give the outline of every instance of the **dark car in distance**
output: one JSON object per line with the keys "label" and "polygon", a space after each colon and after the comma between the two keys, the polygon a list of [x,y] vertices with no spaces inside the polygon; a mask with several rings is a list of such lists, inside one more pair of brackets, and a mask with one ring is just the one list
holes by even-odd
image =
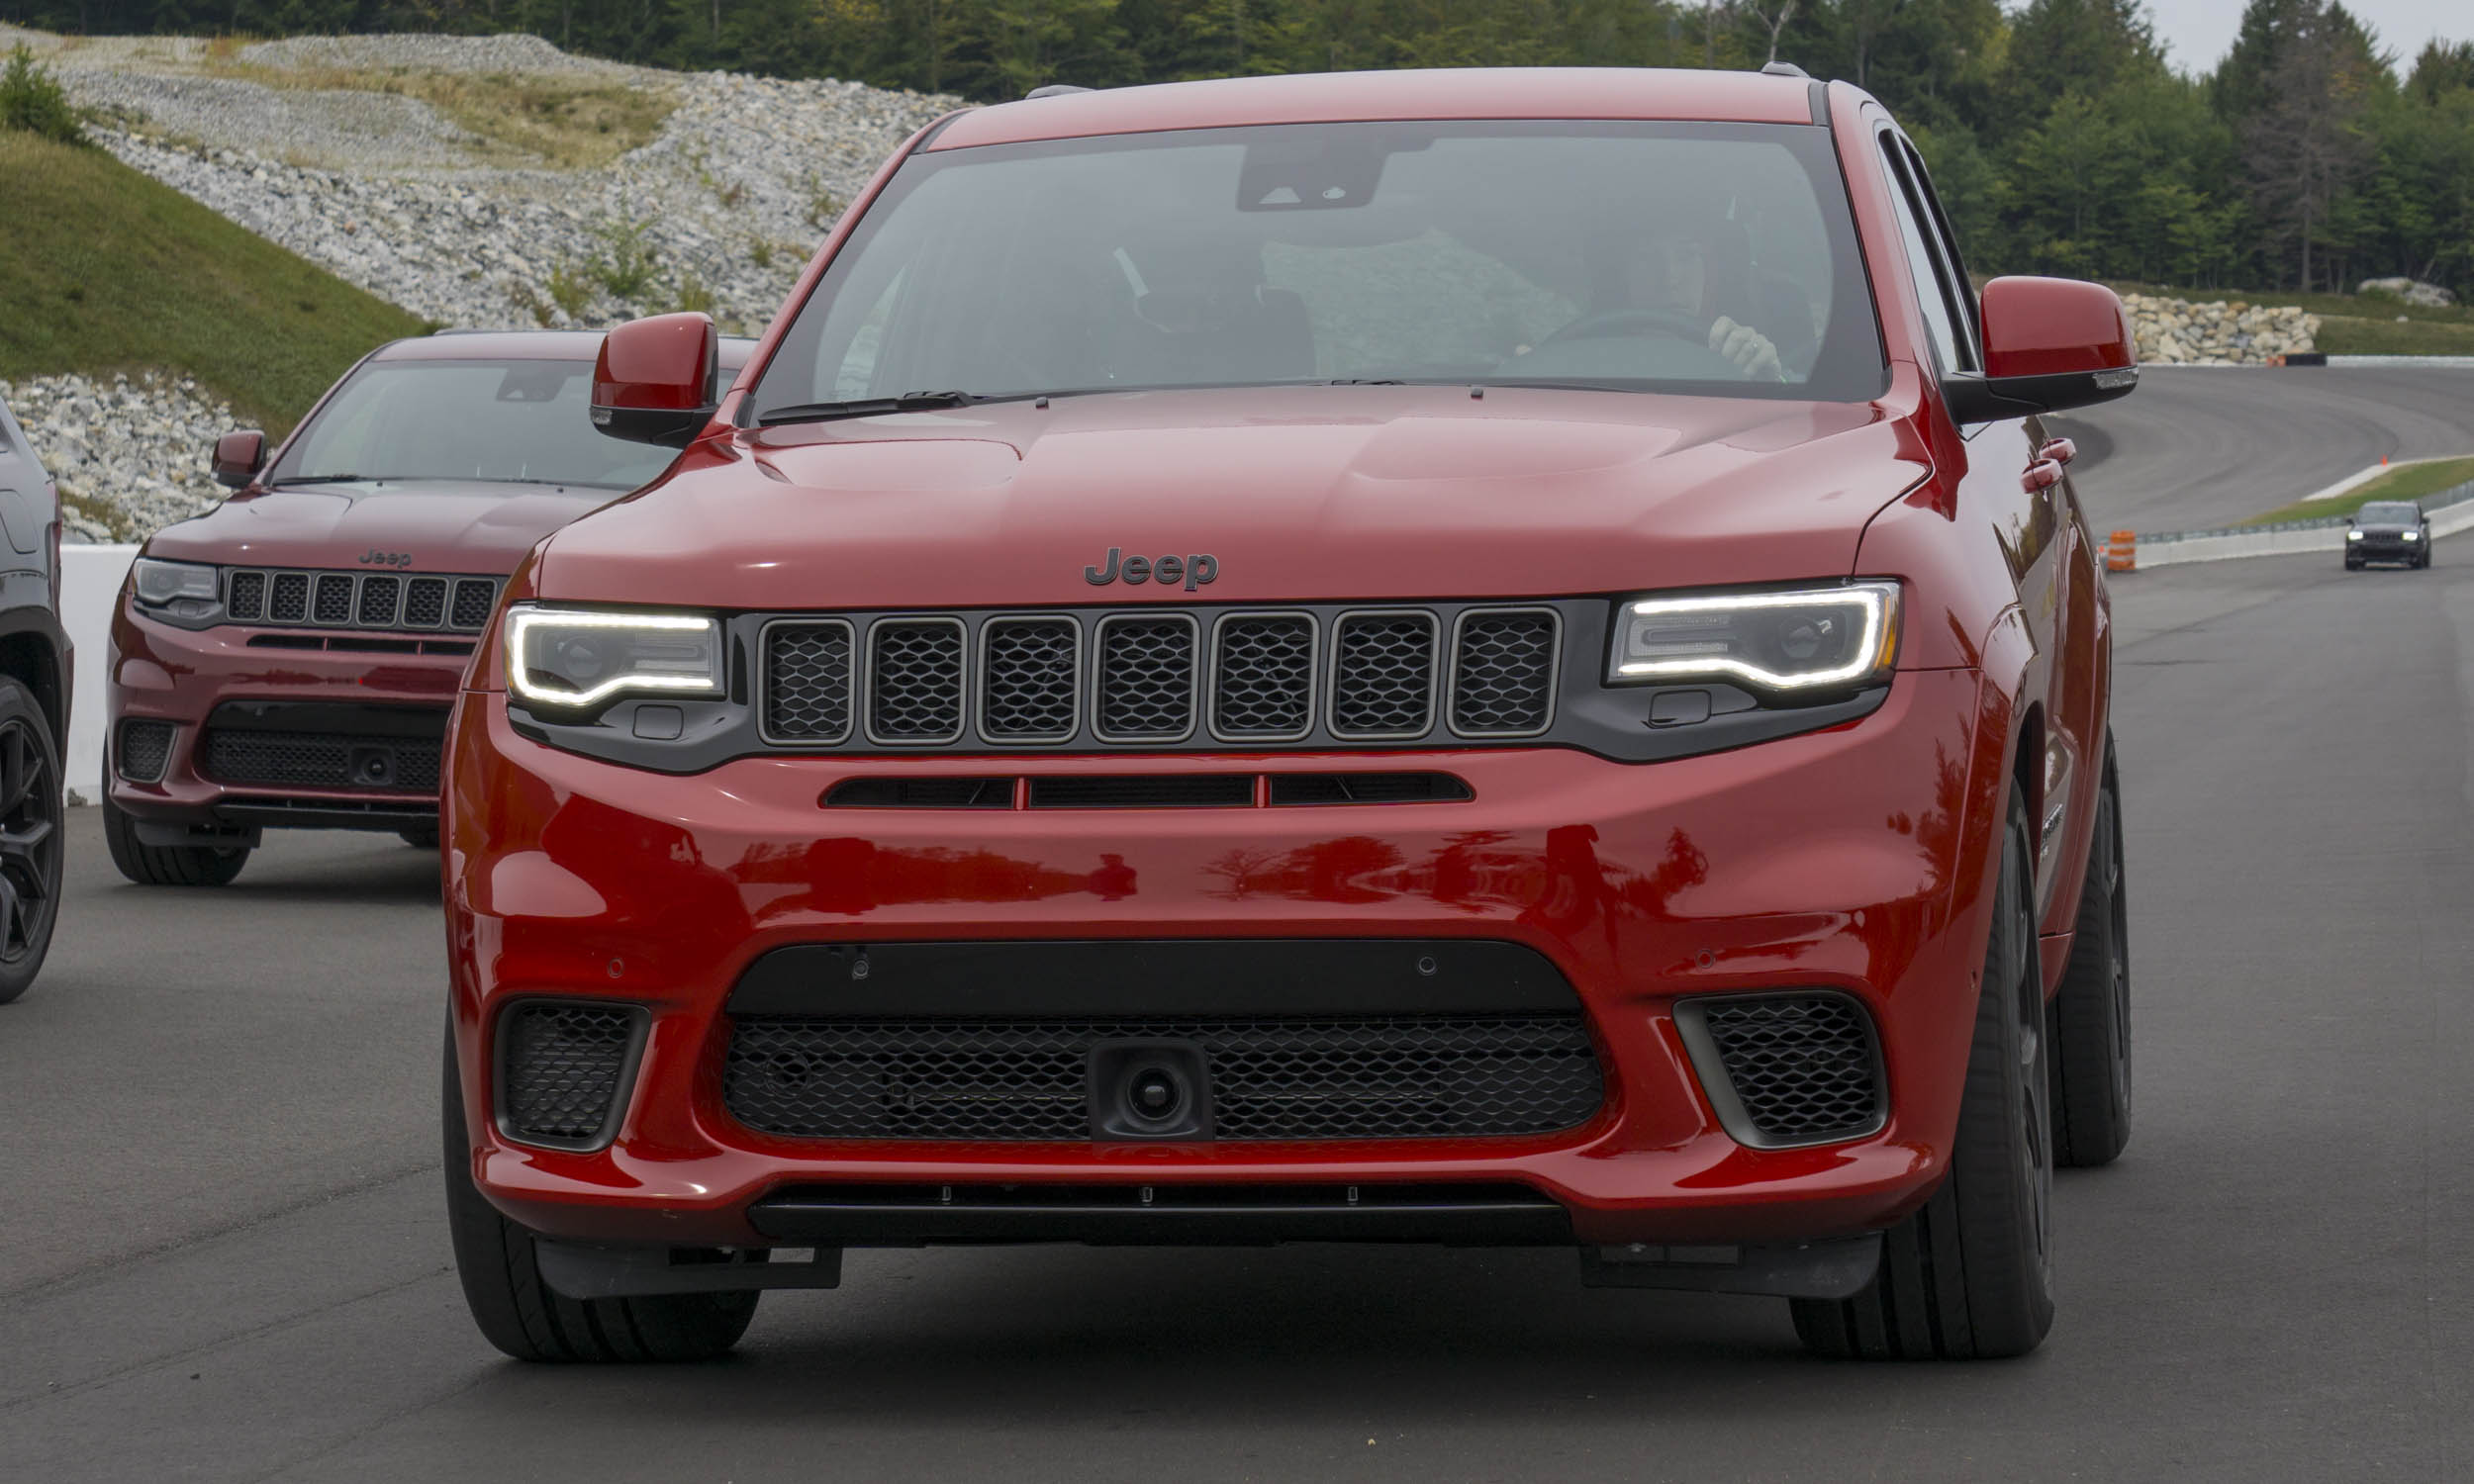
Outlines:
{"label": "dark car in distance", "polygon": [[2128,979],[2105,580],[2046,413],[2124,396],[2138,381],[2129,316],[2101,284],[2006,276],[1975,289],[1911,141],[1858,88],[1791,75],[1564,68],[1238,78],[1042,97],[950,115],[909,140],[845,216],[741,373],[715,398],[713,323],[671,315],[614,328],[593,381],[599,425],[686,451],[653,486],[559,528],[517,571],[456,699],[442,799],[450,1025],[443,1069],[446,1202],[465,1298],[489,1341],[531,1360],[682,1359],[734,1344],[766,1287],[834,1287],[843,1249],[926,1244],[1394,1242],[1561,1247],[1589,1284],[1773,1295],[1816,1352],[1856,1357],[2004,1357],[2040,1345],[2054,1317],[2053,1168],[2110,1161],[2131,1134]]}
{"label": "dark car in distance", "polygon": [[2420,570],[2431,566],[2431,534],[2427,516],[2416,502],[2371,502],[2359,507],[2346,533],[2344,556],[2345,570],[2358,570],[2370,564],[2396,564]]}
{"label": "dark car in distance", "polygon": [[[512,570],[545,533],[659,475],[674,452],[600,437],[587,413],[598,332],[444,332],[380,346],[339,380],[270,458],[258,431],[227,433],[214,450],[215,476],[236,492],[212,511],[157,531],[135,561],[111,630],[104,826],[113,862],[130,881],[152,884],[223,884],[235,879],[266,827],[387,829],[422,847],[436,844],[439,742],[462,671]],[[748,342],[728,339],[719,346],[716,375],[743,359]]]}
{"label": "dark car in distance", "polygon": [[61,744],[67,729],[72,672],[71,647],[58,618],[59,527],[57,490],[5,402],[0,401],[0,1005],[16,999],[35,981],[53,934],[63,866]]}

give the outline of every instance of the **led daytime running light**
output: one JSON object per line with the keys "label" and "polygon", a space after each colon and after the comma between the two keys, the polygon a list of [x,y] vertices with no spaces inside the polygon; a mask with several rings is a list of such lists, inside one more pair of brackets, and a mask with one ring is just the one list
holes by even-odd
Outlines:
{"label": "led daytime running light", "polygon": [[584,691],[567,691],[535,684],[524,662],[531,631],[536,628],[629,630],[641,632],[704,633],[714,637],[717,663],[718,629],[712,618],[677,614],[561,610],[519,607],[509,613],[506,641],[509,688],[525,700],[570,707],[590,705],[621,692],[650,691],[714,694],[719,690],[717,679],[710,674],[700,677],[630,671],[615,675]]}
{"label": "led daytime running light", "polygon": [[1623,605],[1627,616],[1654,617],[1763,609],[1841,606],[1861,610],[1864,627],[1852,659],[1842,665],[1819,671],[1778,673],[1730,656],[1624,662],[1615,666],[1615,675],[1628,679],[1702,677],[1725,673],[1768,689],[1804,689],[1844,684],[1864,678],[1886,667],[1893,657],[1895,637],[1890,621],[1895,596],[1893,587],[1875,584],[1819,591],[1738,594],[1636,600]]}

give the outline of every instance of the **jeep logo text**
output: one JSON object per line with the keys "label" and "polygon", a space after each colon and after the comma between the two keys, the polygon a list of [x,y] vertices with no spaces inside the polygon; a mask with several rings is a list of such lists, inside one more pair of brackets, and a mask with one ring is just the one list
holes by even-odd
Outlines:
{"label": "jeep logo text", "polygon": [[400,552],[385,552],[372,548],[358,559],[359,564],[406,568],[413,564],[412,554]]}
{"label": "jeep logo text", "polygon": [[1148,582],[1166,586],[1182,585],[1189,593],[1215,582],[1220,566],[1212,554],[1168,555],[1152,558],[1123,556],[1120,548],[1110,547],[1104,564],[1086,567],[1084,575],[1087,582],[1095,586],[1103,586],[1121,579],[1128,585],[1140,585]]}

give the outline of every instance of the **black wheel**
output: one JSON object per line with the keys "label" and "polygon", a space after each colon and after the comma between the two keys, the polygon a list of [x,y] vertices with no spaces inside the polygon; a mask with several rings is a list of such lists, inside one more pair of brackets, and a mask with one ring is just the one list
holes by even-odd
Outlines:
{"label": "black wheel", "polygon": [[47,956],[56,919],[63,866],[62,798],[57,751],[48,722],[24,686],[0,678],[0,1005],[16,999],[34,982]]}
{"label": "black wheel", "polygon": [[153,885],[223,886],[237,879],[250,852],[247,846],[150,846],[138,840],[135,821],[106,796],[102,806],[105,841],[114,866],[132,882]]}
{"label": "black wheel", "polygon": [[491,1207],[471,1179],[471,1151],[465,1135],[459,1075],[450,1032],[443,1057],[441,1116],[446,1201],[453,1252],[470,1313],[489,1343],[516,1359],[548,1362],[699,1361],[725,1353],[743,1336],[761,1296],[756,1290],[615,1299],[574,1300],[550,1288],[540,1276],[531,1234]]}
{"label": "black wheel", "polygon": [[409,826],[399,831],[400,838],[407,844],[418,849],[434,850],[439,847],[440,837],[438,826],[432,824]]}
{"label": "black wheel", "polygon": [[2359,571],[2362,567],[2362,563],[2355,560],[2349,559],[2344,562],[2344,570],[2349,571]]}
{"label": "black wheel", "polygon": [[1849,1301],[1797,1300],[1791,1304],[1798,1335],[1819,1355],[1863,1359],[1991,1358],[2025,1354],[2046,1339],[2053,1316],[2051,1224],[2052,1127],[2044,1003],[2031,899],[2032,860],[2026,803],[2015,783],[2011,788],[1998,882],[1968,1067],[1948,1177],[1924,1207],[1885,1235],[1880,1270],[1866,1288]]}
{"label": "black wheel", "polygon": [[2127,890],[2122,855],[2118,778],[2112,748],[2108,743],[2070,959],[2050,1007],[2055,1159],[2063,1166],[2090,1167],[2111,1162],[2128,1143],[2132,1124],[2132,1030],[2127,933]]}

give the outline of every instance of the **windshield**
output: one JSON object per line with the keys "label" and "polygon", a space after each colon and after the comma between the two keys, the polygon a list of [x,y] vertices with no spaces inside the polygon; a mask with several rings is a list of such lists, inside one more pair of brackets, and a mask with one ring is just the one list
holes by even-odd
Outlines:
{"label": "windshield", "polygon": [[2358,510],[2357,522],[2367,524],[2418,524],[2421,517],[2420,506],[2410,503],[2380,503],[2365,505]]}
{"label": "windshield", "polygon": [[757,418],[803,406],[949,390],[981,396],[1340,380],[1573,386],[1856,401],[1880,393],[1884,362],[1827,132],[1788,126],[1383,122],[1176,132],[928,152],[906,161],[801,310],[753,399]]}
{"label": "windshield", "polygon": [[589,412],[591,361],[509,359],[376,361],[366,364],[324,407],[271,472],[268,484],[318,480],[528,482],[632,491],[659,475],[675,455],[673,450],[612,439],[595,430]]}

